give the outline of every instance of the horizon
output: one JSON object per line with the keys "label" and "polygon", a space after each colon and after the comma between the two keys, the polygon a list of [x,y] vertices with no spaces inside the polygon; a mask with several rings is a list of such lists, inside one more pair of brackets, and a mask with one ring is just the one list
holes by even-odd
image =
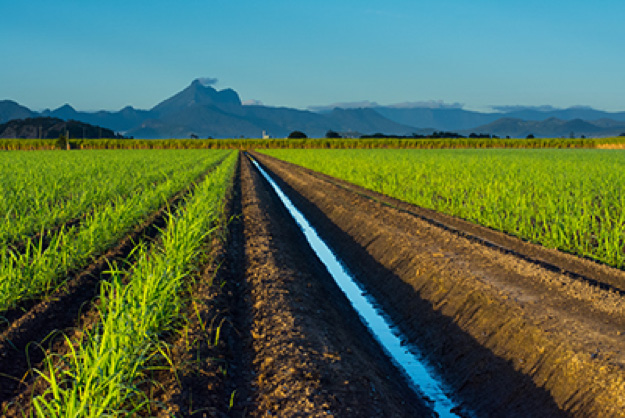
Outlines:
{"label": "horizon", "polygon": [[51,2],[36,1],[5,4],[5,14],[12,17],[0,27],[1,38],[10,40],[0,47],[9,65],[0,67],[0,100],[13,100],[33,110],[56,109],[66,103],[81,111],[119,110],[127,106],[147,110],[198,78],[220,90],[232,87],[244,102],[259,102],[267,106],[306,109],[341,103],[374,102],[386,106],[410,102],[460,104],[466,110],[491,111],[500,106],[538,107],[548,105],[559,109],[581,106],[612,112],[625,110],[622,93],[625,83],[620,71],[625,60],[620,51],[620,18],[625,10],[625,4],[612,0],[593,6],[581,1],[515,1],[498,4],[483,0],[469,3],[453,0],[424,4],[402,0],[381,5],[369,0],[357,2],[293,2],[270,0],[262,3],[192,2],[174,5],[161,0],[150,3],[150,7],[113,0],[103,4],[86,4],[77,1]]}
{"label": "horizon", "polygon": [[[620,113],[624,111],[616,110],[604,110],[585,105],[574,105],[566,107],[558,107],[550,105],[496,105],[481,109],[474,109],[457,102],[451,103],[446,103],[440,100],[434,100],[383,104],[367,100],[358,102],[342,102],[325,105],[309,106],[295,109],[320,113],[326,112],[335,109],[359,109],[374,108],[415,109],[451,110],[455,109],[483,113],[499,113],[503,115],[519,111],[553,112],[578,109],[596,110],[608,113]],[[229,88],[219,89],[214,87],[215,83],[205,84],[201,82],[201,78],[196,78],[191,83],[169,97],[164,98],[153,106],[146,108],[141,108],[130,105],[117,109],[81,109],[67,102],[54,108],[31,108],[10,98],[0,98],[0,102],[4,100],[12,101],[37,113],[53,112],[62,108],[69,107],[78,112],[90,113],[103,112],[118,112],[126,108],[132,108],[136,110],[149,110],[190,86],[198,80],[205,87],[210,87],[218,91],[233,90],[238,94],[235,89]],[[257,105],[271,107],[287,107],[280,105],[268,105],[258,100],[250,100],[241,102],[242,106]]]}

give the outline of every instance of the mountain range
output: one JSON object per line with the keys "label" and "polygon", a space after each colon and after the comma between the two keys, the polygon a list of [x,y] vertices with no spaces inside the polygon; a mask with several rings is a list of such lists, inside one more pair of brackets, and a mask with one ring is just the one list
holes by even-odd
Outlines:
{"label": "mountain range", "polygon": [[68,104],[62,106],[55,110],[33,111],[11,100],[0,100],[0,124],[16,118],[51,117],[82,122],[109,128],[121,134],[138,138],[187,138],[191,136],[220,138],[243,137],[260,137],[265,133],[274,137],[284,137],[294,130],[304,131],[309,137],[322,137],[330,130],[349,135],[381,133],[395,135],[430,134],[434,131],[456,132],[467,135],[471,133],[486,133],[500,136],[523,137],[532,134],[538,137],[567,136],[571,135],[604,136],[618,135],[625,132],[625,112],[606,112],[586,107],[575,107],[566,109],[542,108],[504,107],[493,113],[466,110],[459,107],[438,107],[373,106],[350,108],[335,107],[319,109],[315,111],[290,108],[243,104],[237,92],[231,89],[218,90],[202,83],[198,78],[181,91],[148,110],[141,110],[128,106],[118,111],[106,111],[88,112],[78,111]]}

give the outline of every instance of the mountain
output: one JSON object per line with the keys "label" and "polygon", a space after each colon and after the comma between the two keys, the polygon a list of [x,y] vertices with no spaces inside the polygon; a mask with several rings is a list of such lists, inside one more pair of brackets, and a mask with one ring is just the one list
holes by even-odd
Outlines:
{"label": "mountain", "polygon": [[102,126],[106,126],[117,132],[125,132],[138,126],[145,120],[153,116],[150,111],[138,110],[128,106],[117,112],[104,111],[92,112],[81,112],[77,111],[69,105],[66,104],[54,110],[47,109],[41,112],[40,116],[60,118],[66,120],[72,119],[81,121],[87,123]]}
{"label": "mountain", "polygon": [[328,130],[363,132],[367,133],[382,132],[393,134],[411,134],[415,128],[394,122],[369,109],[355,109],[345,110],[337,109],[325,115],[314,112],[283,107],[273,107],[258,105],[243,105],[238,94],[232,88],[218,91],[212,87],[203,85],[199,80],[195,80],[185,89],[153,107],[140,125],[127,131],[127,135],[138,137],[188,137],[192,135],[218,137],[260,137],[264,131],[275,137],[284,137],[294,130],[300,130],[313,137],[323,137]]}
{"label": "mountain", "polygon": [[406,125],[445,131],[457,131],[471,128],[492,122],[502,117],[502,113],[483,113],[456,108],[422,108],[418,107],[412,108],[375,107],[374,110],[381,115],[395,122]]}
{"label": "mountain", "polygon": [[505,114],[508,117],[529,120],[546,120],[551,118],[555,118],[565,120],[570,120],[579,119],[594,122],[603,119],[609,119],[622,122],[625,122],[625,112],[607,112],[581,106],[564,109],[557,109],[545,111],[530,109],[520,110],[509,112]]}
{"label": "mountain", "polygon": [[604,119],[596,123],[585,121],[581,119],[565,120],[552,117],[542,121],[528,120],[524,120],[516,118],[501,118],[491,123],[474,128],[471,132],[494,134],[500,136],[525,137],[530,134],[538,137],[556,137],[573,135],[577,137],[582,135],[589,136],[607,136],[618,135],[625,131],[625,122]]}
{"label": "mountain", "polygon": [[33,112],[26,107],[22,106],[15,102],[10,100],[0,100],[0,123],[3,123],[13,119],[23,119],[35,116],[35,112]]}
{"label": "mountain", "polygon": [[203,107],[214,107],[226,111],[234,110],[242,106],[241,100],[236,92],[231,89],[227,89],[219,91],[209,86],[204,86],[199,80],[195,80],[187,88],[160,103],[150,110],[157,115],[163,115],[181,112],[179,111],[198,106]]}
{"label": "mountain", "polygon": [[541,110],[529,108],[510,107],[510,111],[501,111],[490,113],[485,113],[456,108],[430,108],[424,107],[402,108],[378,106],[373,108],[378,113],[395,122],[411,126],[430,127],[437,130],[452,131],[475,130],[503,118],[518,119],[532,121],[543,121],[553,118],[569,121],[577,119],[593,122],[605,119],[621,122],[625,122],[625,112],[607,112],[585,107],[574,107],[566,109],[553,109]]}
{"label": "mountain", "polygon": [[364,101],[360,105],[347,103],[344,107],[320,106],[313,111],[281,107],[243,104],[237,92],[231,89],[217,90],[198,79],[179,92],[164,100],[149,110],[142,110],[127,106],[118,111],[82,112],[67,104],[53,110],[47,109],[38,113],[9,100],[0,101],[0,123],[15,119],[24,119],[38,116],[80,121],[92,125],[105,126],[124,135],[139,138],[183,138],[192,136],[221,138],[238,137],[259,137],[265,132],[274,137],[284,137],[294,130],[304,131],[309,137],[322,137],[329,131],[369,134],[380,133],[392,135],[430,134],[434,131],[469,133],[486,133],[504,136],[523,137],[530,133],[539,136],[569,136],[572,131],[577,135],[598,136],[617,135],[625,131],[625,112],[605,112],[586,107],[574,107],[567,109],[558,109],[548,106],[533,107],[511,106],[499,106],[490,113],[465,110],[458,104],[447,105],[437,102],[413,102],[390,106],[381,106],[374,102]]}
{"label": "mountain", "polygon": [[[341,132],[360,132],[372,134],[377,132],[396,135],[402,135],[415,133],[418,129],[408,124],[404,124],[393,121],[385,117],[375,110],[370,108],[348,109],[341,109],[337,108],[325,115],[327,119],[332,121],[333,130]],[[432,130],[428,130],[430,134]]]}
{"label": "mountain", "polygon": [[14,119],[0,125],[0,138],[30,138],[53,139],[57,138],[61,135],[68,133],[70,138],[115,138],[116,134],[112,130],[91,125],[73,120],[66,121],[58,118],[46,117],[35,117],[37,118]]}

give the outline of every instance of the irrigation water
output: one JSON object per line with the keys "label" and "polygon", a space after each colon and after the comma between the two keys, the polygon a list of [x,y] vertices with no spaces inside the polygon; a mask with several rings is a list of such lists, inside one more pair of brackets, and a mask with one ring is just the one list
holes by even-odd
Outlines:
{"label": "irrigation water", "polygon": [[405,375],[416,392],[430,400],[432,409],[441,417],[459,417],[454,411],[457,405],[450,397],[443,383],[426,363],[424,357],[413,344],[407,344],[405,338],[380,307],[371,295],[367,294],[346,269],[329,247],[318,235],[316,231],[302,214],[267,173],[256,161],[252,159],[253,164],[270,184],[280,199],[301,229],[310,245],[348,299],[374,337],[378,341],[394,363]]}

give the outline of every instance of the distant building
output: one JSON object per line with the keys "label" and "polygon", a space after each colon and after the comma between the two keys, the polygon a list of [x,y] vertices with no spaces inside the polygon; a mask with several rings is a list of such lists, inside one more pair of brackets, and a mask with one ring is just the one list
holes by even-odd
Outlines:
{"label": "distant building", "polygon": [[343,138],[351,139],[356,138],[358,138],[363,135],[362,133],[355,131],[354,131],[348,130],[350,131],[345,131],[339,132],[339,135]]}
{"label": "distant building", "polygon": [[270,139],[271,137],[271,136],[267,134],[265,130],[263,130],[262,133],[262,139]]}

